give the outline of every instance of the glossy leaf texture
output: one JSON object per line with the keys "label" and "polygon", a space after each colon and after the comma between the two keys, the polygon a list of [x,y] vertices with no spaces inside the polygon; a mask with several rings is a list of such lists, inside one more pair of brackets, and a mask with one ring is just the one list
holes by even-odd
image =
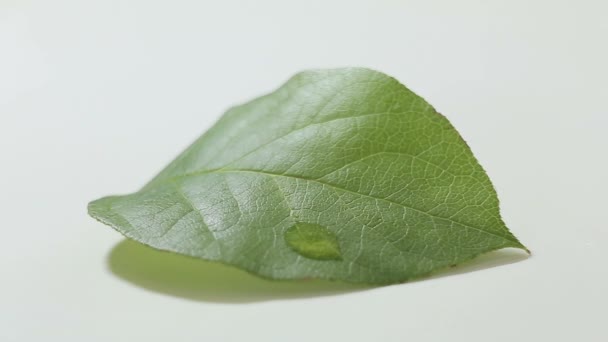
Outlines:
{"label": "glossy leaf texture", "polygon": [[490,180],[454,127],[428,103],[394,79],[382,73],[361,68],[305,71],[297,74],[274,92],[229,110],[220,120],[139,191],[128,195],[104,197],[89,204],[89,214],[130,238],[155,248],[228,264],[267,278],[280,279],[321,278],[356,282],[385,284],[405,281],[463,262],[483,253],[507,247],[526,249],[509,231],[500,217],[498,200]]}

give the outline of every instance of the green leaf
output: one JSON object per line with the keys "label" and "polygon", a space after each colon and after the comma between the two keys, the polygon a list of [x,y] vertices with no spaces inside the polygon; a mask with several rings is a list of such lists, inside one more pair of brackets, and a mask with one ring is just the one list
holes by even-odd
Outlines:
{"label": "green leaf", "polygon": [[274,92],[229,110],[213,127],[190,146],[141,190],[129,195],[105,197],[89,204],[89,214],[132,239],[155,248],[233,265],[264,277],[276,279],[319,278],[370,283],[394,283],[422,276],[472,258],[482,253],[507,247],[526,249],[508,230],[500,217],[497,196],[488,177],[456,130],[424,100],[387,75],[367,69],[342,69],[309,71],[298,74]]}

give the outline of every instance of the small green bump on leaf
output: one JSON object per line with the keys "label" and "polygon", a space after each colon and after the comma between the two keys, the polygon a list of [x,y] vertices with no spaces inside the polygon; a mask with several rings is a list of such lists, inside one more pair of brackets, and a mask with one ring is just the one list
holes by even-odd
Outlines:
{"label": "small green bump on leaf", "polygon": [[342,258],[337,238],[335,234],[321,225],[308,223],[297,223],[287,229],[284,236],[287,243],[294,251],[308,258],[322,260],[341,260]]}

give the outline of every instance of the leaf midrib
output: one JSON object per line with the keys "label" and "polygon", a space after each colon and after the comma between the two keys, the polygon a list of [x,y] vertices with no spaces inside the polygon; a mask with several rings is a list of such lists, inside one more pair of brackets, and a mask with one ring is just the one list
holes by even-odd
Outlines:
{"label": "leaf midrib", "polygon": [[262,170],[246,169],[230,169],[221,168],[217,169],[194,172],[169,178],[162,182],[163,183],[175,182],[186,178],[209,174],[226,173],[249,173],[268,176],[271,177],[281,177],[294,179],[298,179],[319,184],[338,190],[354,194],[360,196],[382,201],[402,207],[406,209],[412,210],[430,217],[442,219],[462,226],[471,229],[514,243],[518,246],[520,245],[518,241],[510,239],[504,236],[485,230],[481,228],[469,225],[450,218],[430,213],[426,211],[388,199],[368,194],[358,192],[316,179],[312,178],[309,178],[299,175],[274,173]]}

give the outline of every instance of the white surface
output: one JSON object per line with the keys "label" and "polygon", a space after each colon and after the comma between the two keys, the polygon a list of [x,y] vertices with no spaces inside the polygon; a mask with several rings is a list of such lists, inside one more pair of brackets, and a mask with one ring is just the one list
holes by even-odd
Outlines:
{"label": "white surface", "polygon": [[[0,242],[0,341],[583,341],[608,341],[606,324],[608,301],[608,228],[606,223],[608,96],[608,4],[604,1],[448,1],[303,1],[202,2],[198,1],[0,1],[0,206],[3,233]],[[395,76],[446,114],[467,140],[497,188],[506,222],[535,255],[514,263],[412,283],[333,295],[261,296],[241,290],[215,288],[221,295],[198,293],[195,301],[177,290],[159,291],[144,289],[110,272],[106,257],[122,237],[86,216],[86,202],[102,195],[134,191],[219,117],[225,108],[275,88],[295,72],[309,67],[369,66]]]}

